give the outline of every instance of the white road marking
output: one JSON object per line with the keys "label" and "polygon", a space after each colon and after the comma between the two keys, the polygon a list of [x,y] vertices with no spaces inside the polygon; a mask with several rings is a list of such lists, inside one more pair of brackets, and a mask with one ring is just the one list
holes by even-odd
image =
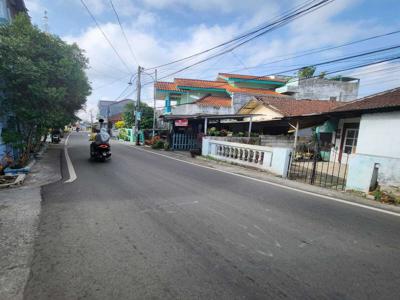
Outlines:
{"label": "white road marking", "polygon": [[275,246],[279,248],[281,248],[281,244],[277,241],[275,241]]}
{"label": "white road marking", "polygon": [[68,153],[68,144],[69,138],[71,134],[69,134],[65,141],[64,148],[65,157],[69,174],[69,179],[64,182],[65,183],[71,183],[77,179],[77,176],[75,171],[71,160]]}
{"label": "white road marking", "polygon": [[305,194],[338,202],[344,204],[358,207],[378,212],[398,217],[400,217],[400,213],[390,211],[370,206],[333,197],[319,194],[312,192],[306,191],[292,187],[287,186],[277,183],[272,182],[265,180],[255,178],[240,174],[233,173],[228,171],[216,169],[211,167],[201,165],[183,160],[172,157],[159,153],[143,149],[138,148],[132,145],[127,145],[136,150],[159,156],[165,157],[169,159],[179,161],[184,163],[211,170],[218,172],[224,173],[235,176],[263,183],[289,190],[299,192]]}

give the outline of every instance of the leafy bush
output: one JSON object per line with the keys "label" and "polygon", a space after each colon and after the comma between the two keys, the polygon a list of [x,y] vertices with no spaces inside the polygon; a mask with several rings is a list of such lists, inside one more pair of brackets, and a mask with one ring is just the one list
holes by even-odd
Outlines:
{"label": "leafy bush", "polygon": [[129,140],[128,133],[128,132],[125,128],[121,128],[123,129],[120,129],[118,136],[118,139],[122,140],[127,141]]}
{"label": "leafy bush", "polygon": [[163,149],[165,145],[165,144],[162,140],[158,140],[158,141],[154,143],[151,147],[153,148],[151,149]]}
{"label": "leafy bush", "polygon": [[164,150],[169,151],[170,150],[170,146],[168,142],[165,142],[164,145]]}

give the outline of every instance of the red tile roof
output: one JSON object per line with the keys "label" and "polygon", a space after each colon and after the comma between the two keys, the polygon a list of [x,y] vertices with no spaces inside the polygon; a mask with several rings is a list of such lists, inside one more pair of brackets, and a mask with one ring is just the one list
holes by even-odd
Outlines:
{"label": "red tile roof", "polygon": [[221,77],[230,78],[245,79],[252,80],[271,81],[281,82],[285,82],[287,81],[281,78],[277,78],[272,76],[266,76],[248,75],[235,74],[223,73],[219,73],[218,76]]}
{"label": "red tile roof", "polygon": [[286,97],[282,97],[268,96],[266,97],[256,97],[257,100],[261,101],[264,105],[268,106],[276,111],[280,113],[285,117],[286,117],[315,114],[331,111],[333,109],[343,105],[343,102],[324,100],[297,100],[292,98]]}
{"label": "red tile roof", "polygon": [[159,81],[155,83],[155,88],[160,90],[173,91],[179,91],[177,87],[176,83],[172,82],[163,82]]}
{"label": "red tile roof", "polygon": [[208,95],[196,101],[197,104],[203,106],[223,107],[231,107],[232,103],[231,98],[229,97],[223,97]]}
{"label": "red tile roof", "polygon": [[228,84],[225,87],[226,90],[231,93],[241,93],[255,95],[274,95],[278,97],[282,95],[274,91],[264,89],[246,88],[238,87],[234,87]]}
{"label": "red tile roof", "polygon": [[197,87],[198,88],[216,88],[223,89],[226,84],[226,83],[219,81],[213,81],[203,80],[191,79],[175,78],[174,81],[177,86]]}
{"label": "red tile roof", "polygon": [[360,99],[355,101],[349,102],[344,105],[337,108],[333,109],[333,112],[340,112],[360,110],[365,110],[386,108],[395,107],[400,107],[400,87],[394,89],[383,92],[366,97]]}
{"label": "red tile roof", "polygon": [[274,91],[269,90],[265,89],[248,88],[236,87],[232,86],[224,81],[213,81],[192,79],[176,78],[175,77],[174,82],[156,82],[155,87],[160,90],[171,91],[180,91],[180,87],[190,87],[208,89],[218,89],[225,90],[230,93],[241,93],[255,95],[275,95],[277,96],[282,95]]}

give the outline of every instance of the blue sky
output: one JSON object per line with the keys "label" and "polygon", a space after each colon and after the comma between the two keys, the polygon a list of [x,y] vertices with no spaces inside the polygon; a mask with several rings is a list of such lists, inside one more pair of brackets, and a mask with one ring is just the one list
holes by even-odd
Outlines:
{"label": "blue sky", "polygon": [[[120,29],[108,0],[84,0],[129,68],[122,64],[91,19],[79,0],[25,0],[33,22],[43,29],[43,11],[48,10],[50,32],[60,36],[69,42],[75,42],[85,50],[90,62],[90,68],[87,72],[94,91],[88,100],[87,110],[95,109],[98,99],[116,100],[119,95],[132,97],[133,88],[128,88],[127,82],[137,67],[137,61],[146,68],[189,55],[230,39],[241,33],[267,21],[306,0],[248,0],[244,1],[232,0],[203,0],[199,1],[177,0],[112,0],[119,14],[136,59],[132,55]],[[267,75],[323,61],[398,44],[400,40],[400,34],[333,50],[297,58],[291,58],[295,54],[310,49],[333,46],[367,37],[400,29],[400,20],[398,16],[400,5],[399,0],[337,0],[322,8],[221,57],[174,76],[207,79],[215,79],[217,72],[233,72],[255,75]],[[400,64],[398,60],[345,72],[342,74],[361,78],[360,97],[400,85]],[[158,70],[161,76],[166,75],[186,65],[183,64]],[[143,98],[151,104],[152,88],[149,84],[143,91]],[[342,65],[321,67],[318,71],[338,70]],[[267,64],[280,58],[288,59],[274,64]],[[145,75],[144,82],[151,82],[151,77]],[[365,58],[356,62],[369,62]],[[400,53],[393,51],[382,55]]]}

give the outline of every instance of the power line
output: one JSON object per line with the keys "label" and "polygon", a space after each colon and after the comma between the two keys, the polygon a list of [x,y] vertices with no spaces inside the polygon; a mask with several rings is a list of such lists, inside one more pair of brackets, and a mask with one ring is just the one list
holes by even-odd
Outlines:
{"label": "power line", "polygon": [[[291,60],[295,58],[297,58],[307,56],[313,54],[329,51],[348,46],[379,38],[388,36],[400,33],[400,30],[396,30],[388,33],[373,36],[358,40],[346,43],[331,47],[319,48],[317,48],[302,52],[298,52],[298,54],[293,56],[289,56],[290,54],[281,57],[288,57],[286,58],[277,60],[263,64],[252,66],[245,68],[232,71],[230,72],[236,72],[249,69],[253,69],[273,64],[284,61]],[[292,54],[296,54],[297,53],[292,53]]]}
{"label": "power line", "polygon": [[[395,49],[400,48],[400,44],[395,46],[393,46],[381,49],[366,52],[357,54],[328,61],[320,62],[322,63],[313,64],[313,66],[318,66],[335,63],[364,56]],[[394,57],[390,57],[384,58],[380,60],[348,67],[340,70],[326,72],[326,75],[332,74],[364,67],[381,63],[396,60],[400,58],[400,56],[396,56]],[[286,73],[299,70],[301,68],[297,68],[288,70],[279,72],[279,74]],[[271,74],[265,74],[267,75],[255,76],[248,79],[259,79],[267,76]],[[221,83],[220,87],[224,86],[228,83],[224,82],[225,83]],[[148,82],[142,85],[150,84],[152,82]],[[213,88],[219,87],[218,85]],[[313,78],[318,77],[317,75]],[[277,75],[278,73],[273,73]]]}
{"label": "power line", "polygon": [[94,89],[92,90],[98,90],[103,88],[114,84],[121,81],[122,80],[128,77],[126,76],[124,76],[124,77],[116,79],[116,80],[110,82],[100,86],[92,88]]}
{"label": "power line", "polygon": [[82,4],[85,8],[95,23],[97,27],[100,31],[108,43],[114,51],[115,53],[118,57],[121,62],[127,69],[130,75],[132,73],[130,69],[126,63],[122,58],[107,36],[101,27],[92,13],[84,1],[85,0],[80,0]]}
{"label": "power line", "polygon": [[[400,30],[396,30],[378,35],[372,36],[357,40],[330,47],[315,48],[310,50],[298,52],[276,57],[275,56],[276,60],[263,64],[232,70],[225,73],[234,73],[239,72],[244,70],[255,69],[259,68],[263,66],[272,65],[276,63],[291,60],[295,58],[302,57],[314,54],[332,50],[352,45],[379,38],[385,37],[393,35],[400,33]],[[208,70],[213,69],[221,69],[220,68],[208,68]],[[274,66],[275,69],[280,66]],[[199,72],[197,70],[195,74]]]}
{"label": "power line", "polygon": [[273,26],[268,26],[271,27],[254,36],[250,37],[250,38],[235,45],[228,49],[212,55],[208,57],[196,62],[192,64],[160,78],[160,80],[174,75],[195,66],[212,59],[230,52],[239,47],[249,42],[254,39],[283,26],[292,21],[300,17],[310,13],[323,6],[328,4],[335,0],[323,0],[314,5],[292,15],[286,17],[278,21],[273,23]]}
{"label": "power line", "polygon": [[[207,53],[211,51],[230,44],[234,42],[239,41],[253,35],[258,33],[283,21],[297,15],[297,14],[301,13],[305,11],[310,10],[323,4],[327,4],[335,0],[324,0],[317,3],[307,8],[302,11],[303,7],[304,8],[316,1],[314,0],[312,1],[308,1],[303,4],[298,8],[288,12],[277,20],[262,26],[260,28],[256,28],[250,32],[241,35],[228,41],[222,43],[208,49],[204,50],[183,58],[175,60],[171,62],[152,67],[147,69],[163,68],[163,67],[183,61],[203,54]],[[258,37],[257,34],[254,38]]]}
{"label": "power line", "polygon": [[124,29],[120,20],[120,18],[116,10],[112,0],[109,0],[112,8],[115,14],[122,32],[125,40],[127,44],[131,54],[138,65],[139,65],[139,63],[135,54],[127,37]]}

